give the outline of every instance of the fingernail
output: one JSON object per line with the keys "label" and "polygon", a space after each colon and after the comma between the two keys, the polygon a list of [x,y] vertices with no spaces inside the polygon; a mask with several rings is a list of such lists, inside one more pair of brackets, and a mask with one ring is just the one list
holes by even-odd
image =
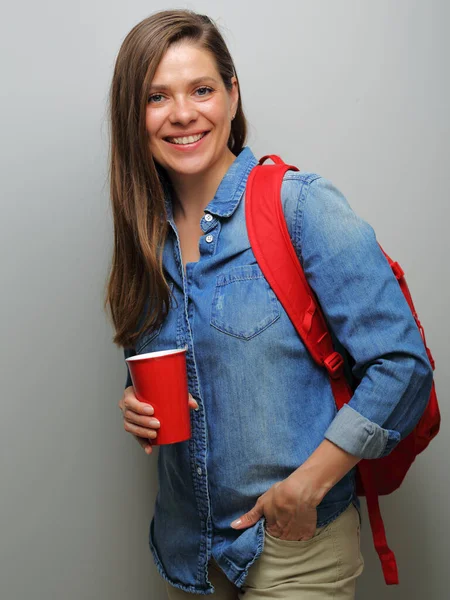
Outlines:
{"label": "fingernail", "polygon": [[240,525],[241,523],[241,519],[238,519],[236,520],[231,523],[231,527],[235,527]]}
{"label": "fingernail", "polygon": [[152,415],[154,412],[154,411],[153,407],[149,406],[148,407],[144,407],[144,410],[146,414],[148,414]]}

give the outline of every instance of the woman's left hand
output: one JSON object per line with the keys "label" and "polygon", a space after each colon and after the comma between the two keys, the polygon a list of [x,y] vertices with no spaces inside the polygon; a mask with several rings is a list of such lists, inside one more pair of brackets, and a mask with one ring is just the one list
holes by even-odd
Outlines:
{"label": "woman's left hand", "polygon": [[316,529],[317,519],[317,503],[308,499],[312,496],[297,479],[289,477],[284,480],[275,484],[267,491],[259,497],[254,507],[230,525],[236,529],[243,529],[255,524],[264,515],[266,519],[266,530],[270,535],[284,540],[299,541],[305,541],[313,537]]}

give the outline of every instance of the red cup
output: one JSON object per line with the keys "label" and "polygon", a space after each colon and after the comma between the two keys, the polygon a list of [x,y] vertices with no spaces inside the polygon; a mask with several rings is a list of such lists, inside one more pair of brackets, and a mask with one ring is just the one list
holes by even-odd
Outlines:
{"label": "red cup", "polygon": [[182,349],[176,349],[147,353],[133,356],[126,359],[130,373],[136,398],[140,401],[151,404],[154,408],[154,413],[153,417],[159,420],[160,426],[155,439],[149,439],[152,445],[169,444],[187,440],[191,437],[190,412],[188,401],[189,397],[187,377],[186,358],[187,347]]}

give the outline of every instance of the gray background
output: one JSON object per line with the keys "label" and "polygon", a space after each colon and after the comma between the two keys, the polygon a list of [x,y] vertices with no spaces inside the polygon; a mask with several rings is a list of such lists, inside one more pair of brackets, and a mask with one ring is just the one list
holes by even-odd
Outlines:
{"label": "gray background", "polygon": [[112,344],[112,330],[102,310],[103,289],[112,247],[112,227],[106,178],[108,135],[105,106],[115,58],[124,35],[141,19],[161,8],[188,7],[216,18],[235,58],[245,110],[250,122],[249,144],[257,156],[277,152],[288,162],[331,179],[347,197],[354,209],[375,227],[380,243],[403,266],[437,364],[436,379],[444,421],[441,434],[417,463],[401,490],[381,501],[389,540],[397,555],[402,586],[385,587],[366,518],[362,543],[367,566],[358,586],[358,599],[447,599],[449,586],[449,411],[446,392],[450,384],[447,365],[449,287],[447,262],[449,123],[448,39],[449,5],[444,1],[259,1],[131,2],[41,0],[8,5],[1,26],[1,242],[2,409],[0,423],[0,597],[4,600],[164,599],[166,594],[147,547],[148,529],[157,490],[156,453],[148,458],[123,427],[118,406],[126,376],[122,351]]}

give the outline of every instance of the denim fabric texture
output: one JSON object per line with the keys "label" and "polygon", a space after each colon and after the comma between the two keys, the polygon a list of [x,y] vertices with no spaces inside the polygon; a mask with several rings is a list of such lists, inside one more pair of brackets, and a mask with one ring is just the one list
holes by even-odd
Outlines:
{"label": "denim fabric texture", "polygon": [[[236,531],[229,524],[254,506],[258,497],[296,470],[325,438],[356,456],[369,459],[385,456],[413,429],[426,405],[432,385],[432,371],[419,332],[408,305],[368,223],[356,215],[341,192],[331,182],[317,174],[287,171],[282,182],[282,200],[290,234],[310,285],[315,291],[334,336],[353,358],[351,369],[360,382],[349,404],[337,411],[326,371],[315,364],[257,264],[248,239],[245,222],[245,186],[250,171],[258,162],[250,147],[246,145],[229,168],[201,219],[200,260],[183,268],[177,231],[173,218],[171,198],[167,191],[166,205],[170,226],[163,256],[164,269],[174,295],[171,309],[161,327],[140,337],[134,351],[126,349],[124,356],[186,346],[189,390],[200,406],[191,412],[192,438],[187,441],[159,447],[158,466],[159,488],[150,529],[150,548],[160,575],[173,586],[198,594],[211,594],[215,590],[209,581],[207,563],[212,555],[230,580],[241,588],[250,567],[263,552],[265,517],[247,529]],[[359,509],[353,469],[326,494],[318,508],[318,528],[332,522],[352,503]],[[128,373],[126,387],[132,384]]]}

